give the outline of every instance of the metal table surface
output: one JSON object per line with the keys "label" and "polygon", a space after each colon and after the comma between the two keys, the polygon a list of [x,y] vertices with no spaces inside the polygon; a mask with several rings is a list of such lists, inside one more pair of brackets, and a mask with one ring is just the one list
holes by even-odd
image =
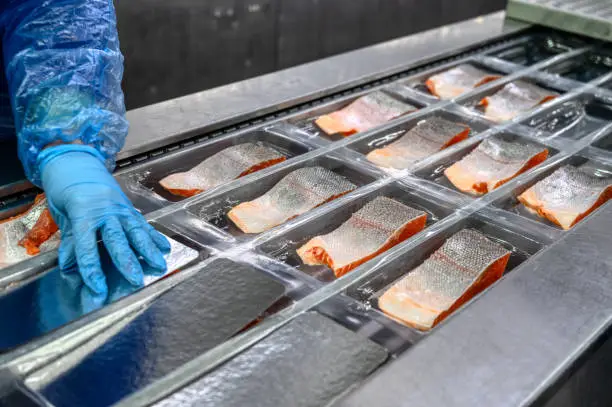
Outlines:
{"label": "metal table surface", "polygon": [[137,109],[128,112],[127,116],[130,123],[130,131],[125,145],[118,158],[123,159],[223,127],[251,119],[313,99],[318,98],[403,71],[417,64],[423,64],[436,57],[457,53],[468,47],[525,29],[528,25],[510,20],[504,22],[504,12],[499,12],[482,17],[442,27],[284,70]]}

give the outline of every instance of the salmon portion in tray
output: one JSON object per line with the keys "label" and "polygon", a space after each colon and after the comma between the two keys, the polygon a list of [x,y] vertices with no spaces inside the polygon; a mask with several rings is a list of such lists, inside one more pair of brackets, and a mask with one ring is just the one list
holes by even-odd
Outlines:
{"label": "salmon portion in tray", "polygon": [[304,263],[308,265],[327,265],[332,269],[336,277],[340,277],[353,269],[421,231],[425,227],[427,216],[425,212],[418,210],[386,197],[377,197],[351,216],[351,218],[329,234],[314,237],[296,251]]}
{"label": "salmon portion in tray", "polygon": [[184,197],[189,197],[249,174],[287,160],[285,156],[275,149],[260,142],[248,142],[229,147],[215,154],[188,171],[172,174],[159,181],[160,185],[173,194]]}
{"label": "salmon portion in tray", "polygon": [[228,218],[245,233],[259,233],[281,224],[314,208],[354,190],[357,186],[344,177],[328,169],[321,167],[309,167],[296,170],[288,174],[266,193],[255,200],[241,203],[229,211]]}
{"label": "salmon portion in tray", "polygon": [[371,162],[381,167],[397,169],[405,169],[416,162],[465,139],[469,136],[470,130],[468,126],[456,123],[437,116],[434,116],[421,121],[397,140],[382,148],[373,150],[367,155],[367,159]]}
{"label": "salmon portion in tray", "polygon": [[549,153],[548,149],[537,144],[524,141],[507,141],[500,137],[494,136],[483,141],[468,155],[445,170],[444,174],[457,189],[470,194],[479,195],[487,193],[502,185],[522,173],[536,166],[546,160]]}
{"label": "salmon portion in tray", "polygon": [[58,247],[60,242],[60,235],[58,231],[58,227],[53,220],[50,214],[44,195],[38,195],[35,200],[34,204],[25,212],[17,216],[7,219],[0,223],[0,267],[6,267],[31,257],[45,251],[49,251]]}
{"label": "salmon portion in tray", "polygon": [[572,227],[589,214],[612,198],[612,178],[601,178],[588,174],[573,166],[567,165],[560,168],[522,193],[518,198],[520,202],[532,211],[558,225],[566,230]]}
{"label": "salmon portion in tray", "polygon": [[491,81],[499,79],[501,76],[475,67],[469,64],[462,64],[453,68],[434,75],[428,78],[425,83],[430,93],[443,100],[452,99],[472,90],[477,87]]}
{"label": "salmon portion in tray", "polygon": [[378,300],[378,307],[390,317],[400,322],[421,330],[429,330],[461,306],[501,278],[504,272],[511,253],[498,243],[492,241],[478,231],[471,229],[464,229],[447,239],[445,243],[418,267],[390,287]]}
{"label": "salmon portion in tray", "polygon": [[316,125],[329,135],[340,134],[344,136],[348,136],[374,128],[400,116],[419,109],[414,106],[397,100],[381,91],[376,91],[367,95],[360,97],[344,108],[340,110],[321,116],[315,121]]}
{"label": "salmon portion in tray", "polygon": [[479,102],[479,106],[483,106],[485,117],[496,122],[502,122],[510,120],[517,116],[530,110],[537,106],[557,97],[558,93],[547,90],[536,85],[520,80],[518,80],[507,84],[501,89],[493,95],[485,97]]}

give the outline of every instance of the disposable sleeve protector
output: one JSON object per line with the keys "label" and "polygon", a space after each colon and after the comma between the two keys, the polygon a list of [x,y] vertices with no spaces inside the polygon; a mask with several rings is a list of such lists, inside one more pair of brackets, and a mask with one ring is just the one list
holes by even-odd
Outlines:
{"label": "disposable sleeve protector", "polygon": [[42,149],[50,144],[80,142],[93,147],[101,154],[108,170],[114,169],[116,155],[123,146],[128,129],[123,94],[120,86],[123,73],[123,58],[119,49],[115,12],[112,0],[9,0],[0,17],[3,34],[3,53],[18,141],[18,153],[28,178],[36,185],[41,186],[41,177],[37,162],[37,158]]}

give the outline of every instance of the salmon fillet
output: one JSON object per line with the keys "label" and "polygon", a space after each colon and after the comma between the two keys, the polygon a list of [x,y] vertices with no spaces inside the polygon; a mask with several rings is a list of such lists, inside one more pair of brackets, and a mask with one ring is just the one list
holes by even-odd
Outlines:
{"label": "salmon fillet", "polygon": [[17,263],[41,252],[54,249],[59,246],[60,238],[57,226],[51,217],[47,206],[47,202],[43,195],[38,195],[35,200],[34,204],[24,213],[14,217],[5,220],[0,223],[0,267],[5,267]]}
{"label": "salmon fillet", "polygon": [[483,141],[471,153],[445,170],[444,174],[455,187],[464,192],[477,195],[485,194],[502,185],[522,173],[536,166],[546,160],[549,152],[546,148],[533,143],[522,141],[506,141],[499,137],[493,136]]}
{"label": "salmon fillet", "polygon": [[441,99],[453,99],[481,85],[491,81],[499,79],[501,76],[477,68],[468,64],[461,64],[451,69],[434,75],[428,78],[425,83],[429,91],[434,95]]}
{"label": "salmon fillet", "polygon": [[399,169],[405,169],[416,162],[446,148],[451,145],[467,139],[471,129],[465,125],[455,123],[440,117],[434,116],[421,121],[396,141],[382,148],[374,150],[367,155],[368,160],[381,167]]}
{"label": "salmon fillet", "polygon": [[601,178],[590,175],[571,165],[567,165],[560,168],[522,193],[517,199],[528,208],[566,230],[572,227],[600,206],[612,198],[612,178]]}
{"label": "salmon fillet", "polygon": [[164,178],[159,182],[161,186],[173,194],[184,197],[189,197],[249,174],[284,161],[286,157],[276,150],[260,142],[248,142],[229,147],[206,159],[189,171],[172,174]]}
{"label": "salmon fillet", "polygon": [[350,219],[329,234],[314,237],[296,251],[304,263],[308,265],[327,265],[332,269],[336,277],[340,277],[355,268],[421,231],[425,227],[427,216],[425,212],[410,207],[387,197],[378,197],[353,214]]}
{"label": "salmon fillet", "polygon": [[489,119],[496,122],[502,122],[510,120],[519,115],[530,110],[536,106],[544,103],[557,97],[557,93],[541,88],[533,84],[518,80],[507,84],[497,92],[491,96],[487,96],[480,101],[479,105],[485,107],[485,116]]}
{"label": "salmon fillet", "polygon": [[502,277],[511,253],[500,245],[492,241],[476,230],[464,229],[452,236],[423,263],[389,288],[378,300],[378,307],[391,318],[420,330],[429,330],[461,306]]}
{"label": "salmon fillet", "polygon": [[326,115],[320,116],[315,122],[326,134],[330,135],[339,134],[347,136],[374,128],[402,115],[419,109],[407,103],[402,102],[395,99],[381,91],[376,91],[358,98],[353,102],[344,108]]}
{"label": "salmon fillet", "polygon": [[255,200],[241,203],[228,212],[228,218],[245,233],[260,233],[302,214],[316,207],[354,190],[356,186],[344,177],[322,167],[309,167],[296,170],[287,175],[266,193]]}

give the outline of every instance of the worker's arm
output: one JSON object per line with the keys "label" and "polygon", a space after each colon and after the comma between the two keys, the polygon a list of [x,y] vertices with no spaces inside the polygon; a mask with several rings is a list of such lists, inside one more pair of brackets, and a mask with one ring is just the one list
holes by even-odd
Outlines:
{"label": "worker's arm", "polygon": [[79,141],[96,149],[104,159],[108,170],[114,169],[114,158],[124,143],[128,128],[121,85],[123,70],[123,58],[119,49],[113,0],[8,0],[9,4],[2,15],[4,33],[3,44],[5,71],[8,80],[18,138],[19,154],[28,178],[39,187],[41,180],[37,160],[39,153],[47,146],[55,143]]}
{"label": "worker's arm", "polygon": [[104,294],[107,289],[98,254],[97,240],[100,236],[115,264],[128,280],[137,286],[143,283],[142,269],[136,255],[141,255],[151,266],[164,270],[165,264],[162,252],[169,250],[168,242],[152,228],[134,208],[110,173],[114,166],[115,156],[123,145],[127,132],[123,94],[120,87],[123,69],[123,59],[119,49],[115,13],[112,0],[8,0],[0,16],[5,66],[18,140],[19,155],[29,179],[45,190],[50,210],[61,231],[62,240],[59,252],[60,266],[65,270],[77,263],[85,284],[97,293]]}

